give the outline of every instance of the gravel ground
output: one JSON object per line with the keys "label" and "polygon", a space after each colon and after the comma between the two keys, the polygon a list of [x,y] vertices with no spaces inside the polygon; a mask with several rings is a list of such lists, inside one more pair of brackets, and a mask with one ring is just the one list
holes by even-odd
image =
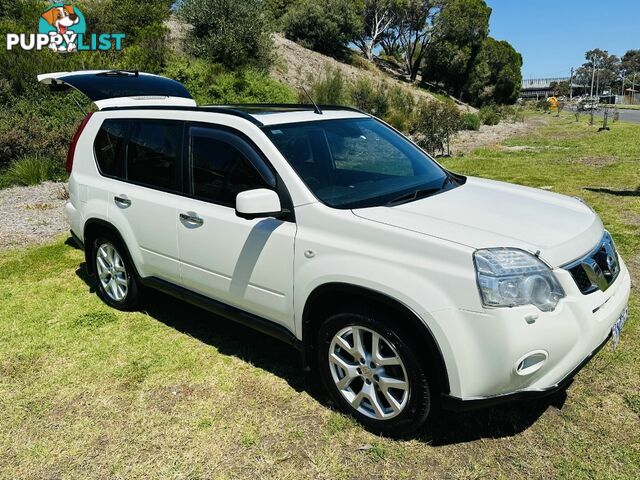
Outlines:
{"label": "gravel ground", "polygon": [[496,145],[511,137],[529,133],[534,128],[544,124],[546,120],[537,115],[536,117],[526,117],[524,122],[517,122],[513,123],[503,122],[497,125],[493,126],[482,125],[478,131],[460,131],[454,138],[451,145],[452,154],[455,156],[462,155],[480,147]]}
{"label": "gravel ground", "polygon": [[22,187],[16,187],[0,190],[0,251],[8,249],[30,245],[47,243],[56,237],[68,231],[69,227],[63,212],[63,207],[68,196],[65,183],[46,182],[38,186]]}

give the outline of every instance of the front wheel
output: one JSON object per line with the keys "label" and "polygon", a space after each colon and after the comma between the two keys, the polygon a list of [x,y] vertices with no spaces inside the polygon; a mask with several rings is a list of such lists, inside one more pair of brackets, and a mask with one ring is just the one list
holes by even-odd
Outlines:
{"label": "front wheel", "polygon": [[390,322],[383,318],[377,318],[355,313],[345,313],[330,316],[319,329],[317,360],[323,382],[335,402],[347,413],[354,417],[371,431],[391,436],[406,435],[416,430],[426,421],[432,406],[429,386],[423,367],[411,345],[410,336],[392,327]]}

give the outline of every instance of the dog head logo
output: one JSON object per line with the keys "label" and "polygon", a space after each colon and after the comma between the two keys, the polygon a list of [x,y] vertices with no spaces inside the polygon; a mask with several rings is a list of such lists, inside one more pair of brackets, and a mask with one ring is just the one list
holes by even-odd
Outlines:
{"label": "dog head logo", "polygon": [[86,25],[84,17],[82,13],[76,6],[67,4],[55,4],[41,15],[39,29],[40,33],[48,34],[51,38],[49,44],[49,48],[54,51],[67,52],[77,51],[77,35],[86,33]]}

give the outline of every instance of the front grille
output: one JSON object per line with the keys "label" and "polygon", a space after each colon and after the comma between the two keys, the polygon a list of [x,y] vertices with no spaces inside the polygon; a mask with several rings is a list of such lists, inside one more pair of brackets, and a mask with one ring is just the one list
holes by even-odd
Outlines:
{"label": "front grille", "polygon": [[612,239],[609,233],[605,232],[604,236],[595,249],[585,256],[563,267],[570,272],[580,291],[585,295],[599,290],[603,291],[607,289],[615,280],[620,271],[619,258]]}

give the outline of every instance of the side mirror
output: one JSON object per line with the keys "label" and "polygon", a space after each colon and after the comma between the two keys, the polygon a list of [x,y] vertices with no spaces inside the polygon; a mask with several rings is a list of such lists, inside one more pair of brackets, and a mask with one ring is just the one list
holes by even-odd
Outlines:
{"label": "side mirror", "polygon": [[250,220],[256,218],[279,217],[282,213],[282,209],[279,197],[275,191],[267,189],[255,189],[239,193],[236,198],[236,216]]}

